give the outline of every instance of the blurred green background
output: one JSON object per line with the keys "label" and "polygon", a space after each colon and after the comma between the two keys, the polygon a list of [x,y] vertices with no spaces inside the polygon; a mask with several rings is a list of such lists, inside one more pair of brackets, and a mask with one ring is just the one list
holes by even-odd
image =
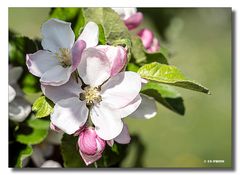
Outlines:
{"label": "blurred green background", "polygon": [[[172,112],[158,104],[158,114],[155,118],[148,120],[139,120],[128,118],[125,120],[129,125],[130,132],[138,137],[138,142],[134,142],[134,136],[132,146],[130,146],[128,155],[122,164],[122,167],[136,167],[140,166],[147,167],[177,168],[188,167],[194,168],[209,167],[231,167],[233,163],[232,160],[232,138],[231,133],[232,129],[231,94],[231,43],[231,17],[232,13],[230,8],[180,8],[176,9],[166,8],[146,8],[138,10],[144,12],[144,23],[138,28],[147,27],[156,32],[156,36],[161,40],[161,44],[168,48],[171,54],[170,64],[176,65],[180,69],[190,78],[196,80],[210,89],[212,95],[207,95],[178,88],[177,89],[183,95],[186,111],[185,116],[180,116]],[[9,8],[9,28],[21,34],[32,38],[41,37],[40,30],[40,26],[48,18],[49,8]],[[208,160],[224,160],[224,163],[204,163]]]}

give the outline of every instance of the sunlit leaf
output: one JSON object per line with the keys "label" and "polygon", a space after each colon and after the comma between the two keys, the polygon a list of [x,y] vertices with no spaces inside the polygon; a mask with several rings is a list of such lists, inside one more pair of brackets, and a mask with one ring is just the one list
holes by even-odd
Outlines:
{"label": "sunlit leaf", "polygon": [[162,83],[177,86],[188,89],[205,93],[210,94],[209,90],[203,86],[198,83],[194,81],[190,80],[184,76],[182,72],[174,66],[167,65],[158,63],[156,62],[152,62],[154,63],[147,64],[141,67],[138,71],[138,72],[142,78],[160,83]]}

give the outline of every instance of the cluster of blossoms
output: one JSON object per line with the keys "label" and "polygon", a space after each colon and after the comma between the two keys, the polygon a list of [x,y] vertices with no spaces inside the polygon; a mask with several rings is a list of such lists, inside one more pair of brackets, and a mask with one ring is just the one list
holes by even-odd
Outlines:
{"label": "cluster of blossoms", "polygon": [[[128,29],[131,30],[137,28],[142,21],[143,19],[143,15],[141,12],[137,12],[136,8],[113,8],[113,10],[117,12],[120,16],[123,21],[124,19],[124,22]],[[141,39],[143,43],[144,48],[150,53],[158,51],[160,49],[160,45],[159,42],[150,29],[144,28],[145,29],[141,29],[137,34]]]}
{"label": "cluster of blossoms", "polygon": [[[78,136],[78,146],[80,154],[87,165],[93,163],[101,157],[106,145],[112,146],[116,142],[122,144],[126,144],[130,142],[130,138],[127,125],[123,122],[123,118],[129,116],[140,118],[152,118],[156,113],[156,108],[154,100],[140,94],[142,84],[142,80],[138,73],[124,70],[127,59],[127,50],[120,46],[98,45],[99,32],[98,25],[93,22],[88,22],[79,37],[75,40],[75,36],[71,28],[71,23],[66,22],[56,19],[50,19],[42,25],[41,31],[43,36],[42,43],[43,49],[31,54],[26,54],[26,63],[29,70],[33,75],[40,77],[41,87],[44,95],[54,102],[55,106],[50,118],[51,120],[51,128],[56,131],[60,130],[68,134]],[[130,29],[134,28],[142,21],[142,13],[137,13],[135,9],[131,11],[118,10],[126,25]],[[144,45],[149,51],[153,51],[156,44],[152,35],[150,41],[145,29],[138,34],[144,39]],[[123,11],[124,15],[121,15]]]}

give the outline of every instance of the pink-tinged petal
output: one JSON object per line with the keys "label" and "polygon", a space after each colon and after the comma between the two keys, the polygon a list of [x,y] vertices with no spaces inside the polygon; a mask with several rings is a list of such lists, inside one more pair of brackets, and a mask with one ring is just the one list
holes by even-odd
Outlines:
{"label": "pink-tinged petal", "polygon": [[106,143],[111,147],[112,147],[114,143],[114,139],[110,140],[107,140]]}
{"label": "pink-tinged petal", "polygon": [[140,105],[135,112],[130,115],[130,117],[142,119],[149,119],[155,117],[157,113],[157,108],[155,100],[152,98],[142,94],[141,97],[142,97],[142,101]]}
{"label": "pink-tinged petal", "polygon": [[50,123],[50,129],[56,132],[60,132],[61,130],[51,122]]}
{"label": "pink-tinged petal", "polygon": [[138,96],[128,104],[125,106],[119,109],[115,109],[119,114],[121,117],[122,118],[129,116],[131,114],[136,110],[137,110],[137,109],[141,103],[142,99],[140,95],[136,95]]}
{"label": "pink-tinged petal", "polygon": [[21,75],[23,71],[22,67],[12,67],[14,68],[10,68],[9,71],[9,84],[12,85],[16,83],[17,83],[17,82]]}
{"label": "pink-tinged petal", "polygon": [[100,104],[98,105],[94,105],[94,106],[91,111],[91,117],[92,121],[95,126],[95,129],[98,136],[104,140],[110,140],[114,138],[120,134],[122,130],[123,126],[122,120],[121,119],[118,113],[107,106]]}
{"label": "pink-tinged petal", "polygon": [[158,38],[154,38],[152,43],[151,47],[146,50],[151,53],[156,52],[160,49],[160,45],[158,40],[156,39]]}
{"label": "pink-tinged petal", "polygon": [[80,62],[83,50],[86,48],[86,44],[85,41],[81,40],[77,40],[74,45],[71,51],[72,51],[72,71],[75,71]]}
{"label": "pink-tinged petal", "polygon": [[8,101],[9,103],[13,101],[16,96],[16,92],[13,87],[9,85],[8,88]]}
{"label": "pink-tinged petal", "polygon": [[26,57],[26,64],[30,72],[34,75],[40,77],[47,71],[60,64],[58,60],[57,59],[56,55],[48,51],[40,50],[32,54],[27,54]]}
{"label": "pink-tinged petal", "polygon": [[67,83],[64,84],[60,86],[55,86],[43,85],[42,83],[41,88],[41,89],[44,95],[54,102],[55,103],[56,103],[60,100],[69,98],[74,97],[79,97],[79,94],[83,91],[81,88],[82,84],[80,79],[76,80],[77,79],[73,76],[72,76]]}
{"label": "pink-tinged petal", "polygon": [[140,12],[138,12],[134,14],[124,21],[125,23],[125,24],[129,30],[131,30],[139,26],[139,25],[142,21],[143,17],[143,14]]}
{"label": "pink-tinged petal", "polygon": [[141,38],[144,48],[146,49],[150,48],[153,42],[154,35],[153,32],[148,29],[143,29],[138,32],[138,36]]}
{"label": "pink-tinged petal", "polygon": [[43,85],[59,86],[64,84],[68,81],[70,77],[72,72],[72,68],[70,67],[65,68],[59,65],[56,66],[47,71],[41,76],[40,81]]}
{"label": "pink-tinged petal", "polygon": [[78,67],[78,71],[80,76],[84,82],[85,84],[90,85],[93,87],[99,86],[100,85],[110,77],[110,63],[105,53],[98,49],[94,48],[89,48],[85,50],[84,49],[80,63]]}
{"label": "pink-tinged petal", "polygon": [[99,45],[101,46],[97,46],[96,48],[101,50],[106,54],[111,66],[111,76],[114,76],[121,71],[126,63],[127,57],[127,53],[125,49],[123,47],[119,46],[115,47],[113,46],[103,45]]}
{"label": "pink-tinged petal", "polygon": [[130,143],[131,139],[130,134],[129,136],[128,128],[126,124],[124,124],[123,128],[120,134],[115,138],[114,139],[116,142],[122,144],[126,144]]}
{"label": "pink-tinged petal", "polygon": [[86,123],[88,116],[88,107],[87,109],[86,104],[84,101],[80,101],[78,98],[74,97],[71,98],[62,100],[61,100],[56,103],[54,107],[54,111],[51,115],[51,122],[56,126],[63,131],[68,134],[73,134],[82,126]]}
{"label": "pink-tinged petal", "polygon": [[88,22],[84,28],[84,29],[80,35],[78,39],[79,40],[84,40],[86,42],[86,46],[87,48],[96,46],[98,44],[99,30],[98,25],[96,23],[92,22]]}
{"label": "pink-tinged petal", "polygon": [[134,72],[128,71],[124,72],[121,72],[115,76],[110,78],[106,83],[102,85],[101,89],[101,93],[102,101],[103,101],[113,108],[118,109],[123,107],[130,103],[133,99],[134,100],[139,93],[141,89],[141,79],[140,75]]}
{"label": "pink-tinged petal", "polygon": [[85,154],[80,151],[79,152],[82,158],[87,166],[97,161],[98,160],[102,157],[102,153],[98,153],[94,155],[89,155]]}
{"label": "pink-tinged petal", "polygon": [[51,19],[49,20],[43,24],[41,29],[43,37],[42,44],[44,50],[48,50],[54,53],[56,53],[58,52],[60,48],[66,48],[71,49],[74,43],[75,37],[74,33],[71,28],[71,23],[67,22],[57,19]]}

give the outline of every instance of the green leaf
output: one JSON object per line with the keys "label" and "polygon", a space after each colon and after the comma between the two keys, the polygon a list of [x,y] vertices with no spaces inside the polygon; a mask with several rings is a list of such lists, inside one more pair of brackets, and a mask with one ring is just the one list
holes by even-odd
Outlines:
{"label": "green leaf", "polygon": [[34,117],[32,117],[25,122],[20,124],[18,129],[16,132],[16,140],[21,143],[26,144],[37,144],[42,142],[46,137],[48,133],[49,127],[49,120],[38,119]]}
{"label": "green leaf", "polygon": [[137,72],[139,68],[140,67],[133,63],[128,63],[127,66],[127,70],[130,71]]}
{"label": "green leaf", "polygon": [[84,9],[84,15],[87,22],[92,21],[102,26],[107,43],[111,45],[115,40],[125,39],[129,39],[130,41],[130,35],[128,30],[123,21],[117,13],[110,8],[86,8],[88,9]]}
{"label": "green leaf", "polygon": [[157,52],[152,53],[148,53],[145,49],[141,40],[138,36],[132,36],[132,43],[131,52],[134,59],[137,64],[144,64],[154,62],[158,62],[164,64],[168,64],[167,58],[166,49],[163,49]]}
{"label": "green leaf", "polygon": [[83,28],[85,24],[85,19],[84,17],[82,8],[52,8],[50,12],[50,14],[49,18],[56,18],[67,22],[71,22],[72,26],[71,26],[75,34],[76,39],[79,36],[80,32]]}
{"label": "green leaf", "polygon": [[203,86],[196,82],[188,79],[184,76],[182,72],[174,66],[167,65],[156,63],[158,62],[153,62],[153,63],[142,66],[138,71],[138,72],[142,78],[149,80],[159,82],[157,83],[162,83],[176,86],[188,89],[205,93],[210,94],[209,90]]}
{"label": "green leaf", "polygon": [[99,44],[104,45],[105,45],[107,41],[106,40],[104,32],[104,30],[101,24],[98,24],[99,32]]}
{"label": "green leaf", "polygon": [[170,86],[165,84],[161,84],[153,82],[147,82],[149,83],[145,84],[141,91],[141,93],[145,94],[152,97],[157,101],[169,109],[179,114],[184,115],[185,111],[184,102],[183,104],[183,99],[180,94],[174,88]]}
{"label": "green leaf", "polygon": [[53,105],[54,105],[49,99],[44,96],[39,97],[33,104],[32,109],[32,110],[36,112],[36,118],[42,118],[50,115],[53,111]]}
{"label": "green leaf", "polygon": [[29,145],[22,144],[17,142],[16,142],[9,144],[9,167],[22,168],[22,161],[26,158],[30,156],[31,156],[31,155],[33,151],[31,146]]}
{"label": "green leaf", "polygon": [[78,150],[77,149],[77,145],[78,137],[75,137],[71,135],[64,134],[62,139],[61,146],[61,152],[63,159],[64,163],[64,167],[71,168],[86,167],[86,166],[80,155]]}

